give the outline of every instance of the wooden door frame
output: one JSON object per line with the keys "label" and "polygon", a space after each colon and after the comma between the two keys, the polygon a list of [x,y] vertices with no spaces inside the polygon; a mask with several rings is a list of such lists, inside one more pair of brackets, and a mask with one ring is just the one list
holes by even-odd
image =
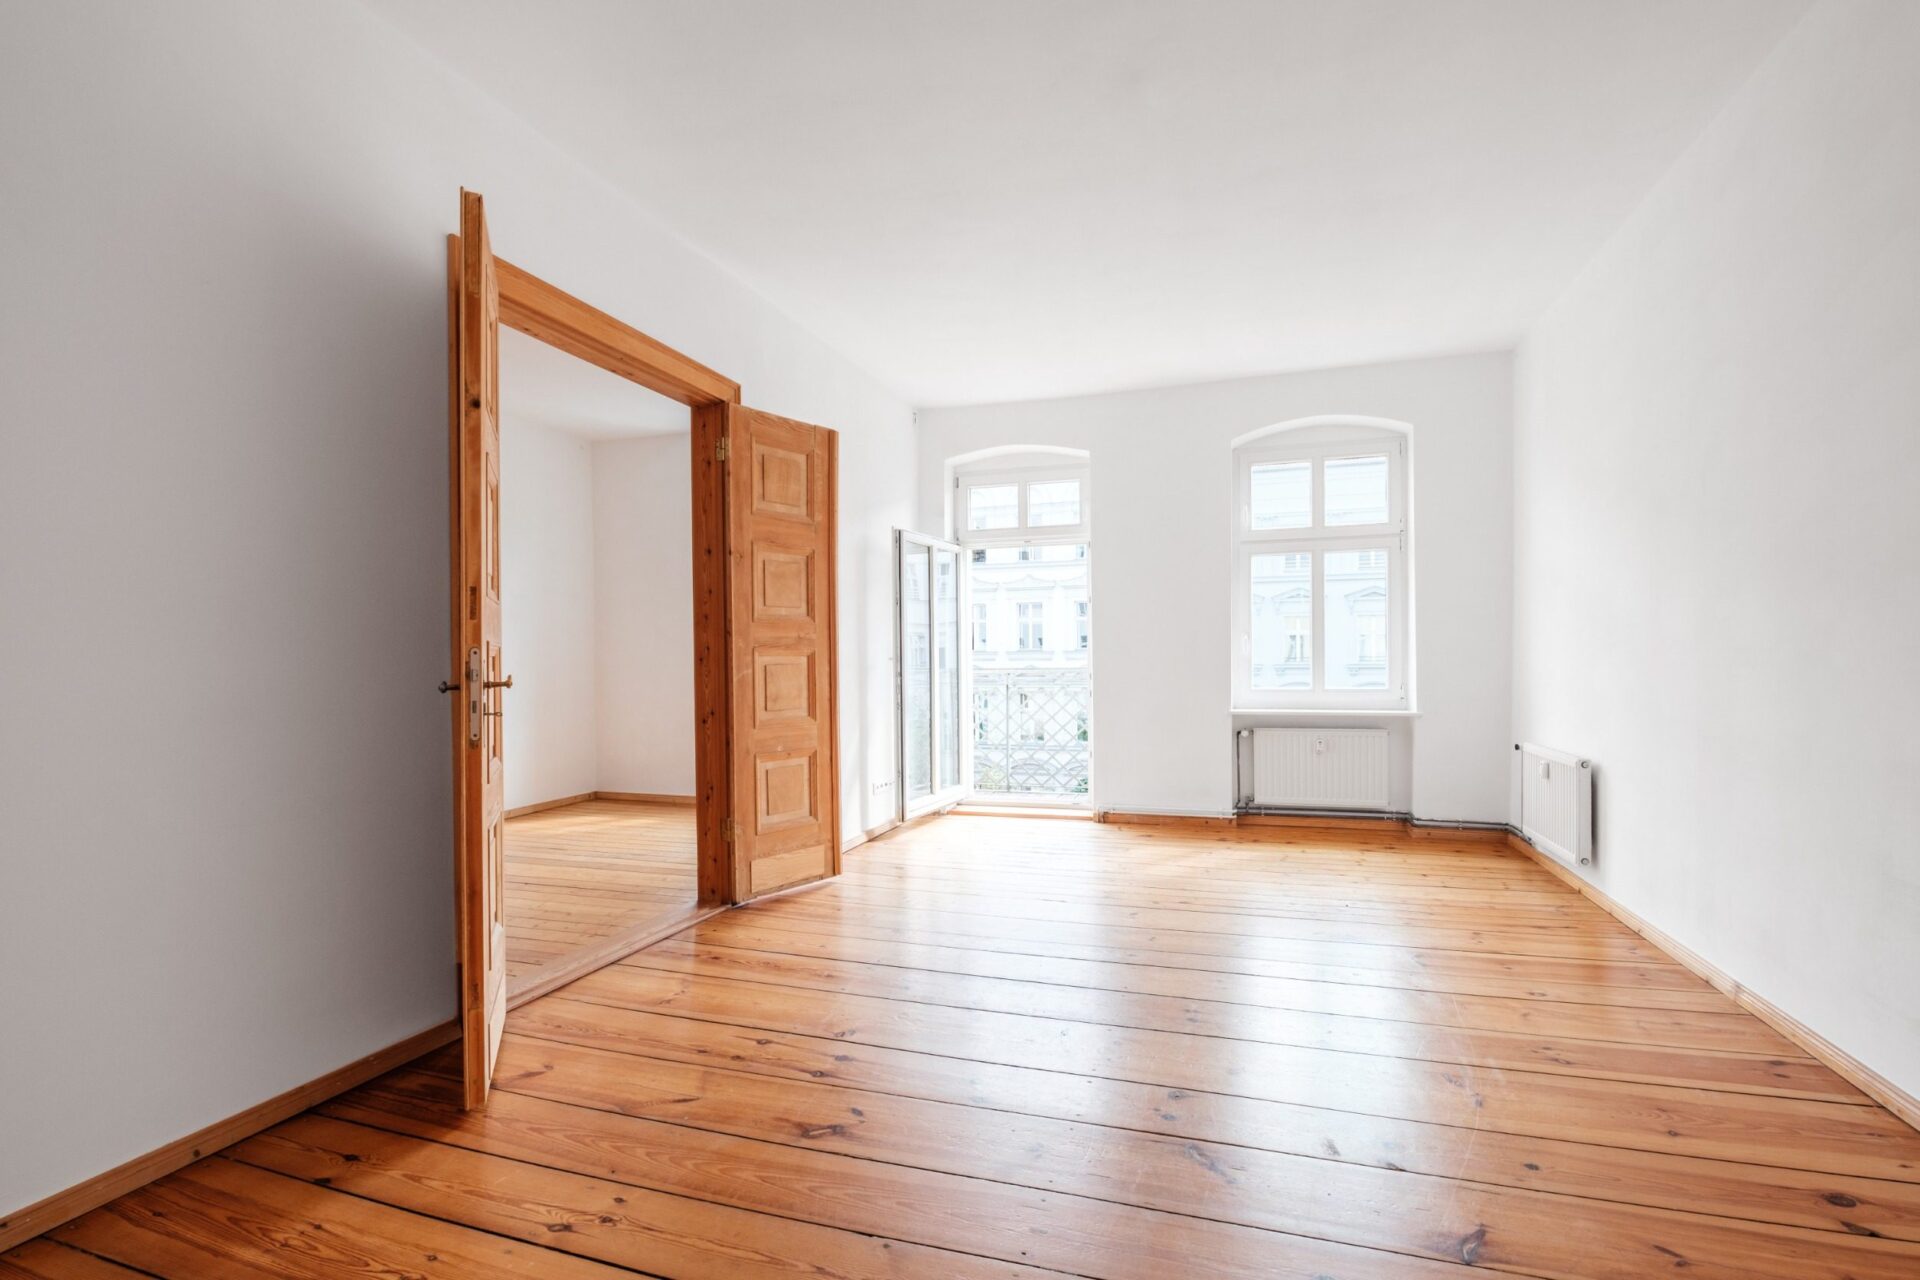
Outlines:
{"label": "wooden door frame", "polygon": [[[713,909],[736,901],[724,822],[729,811],[730,716],[727,659],[726,477],[719,442],[725,439],[729,406],[741,403],[740,384],[496,255],[500,323],[691,407],[692,577],[693,581],[698,909]],[[461,407],[454,404],[451,425],[454,544],[452,671],[464,670],[460,619],[464,612],[459,575],[458,521]],[[455,774],[456,850],[460,847],[463,804],[457,745]],[[450,262],[460,262],[460,236],[449,235]],[[455,706],[456,744],[464,723],[463,704]]]}

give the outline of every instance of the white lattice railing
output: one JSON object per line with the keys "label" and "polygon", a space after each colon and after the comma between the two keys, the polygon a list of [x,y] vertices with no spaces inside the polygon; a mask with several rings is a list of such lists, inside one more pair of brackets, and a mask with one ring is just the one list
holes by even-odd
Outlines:
{"label": "white lattice railing", "polygon": [[1084,797],[1088,793],[1089,751],[1090,675],[1084,668],[1055,670],[997,670],[976,668],[973,674],[973,783],[975,792],[1050,798]]}

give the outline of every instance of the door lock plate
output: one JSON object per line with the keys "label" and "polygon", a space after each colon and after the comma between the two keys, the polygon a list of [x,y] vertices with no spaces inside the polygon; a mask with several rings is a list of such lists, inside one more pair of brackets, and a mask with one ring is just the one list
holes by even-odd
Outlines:
{"label": "door lock plate", "polygon": [[478,746],[481,741],[481,728],[483,721],[483,672],[481,666],[481,649],[473,646],[469,651],[467,662],[467,678],[466,682],[469,705],[469,746]]}

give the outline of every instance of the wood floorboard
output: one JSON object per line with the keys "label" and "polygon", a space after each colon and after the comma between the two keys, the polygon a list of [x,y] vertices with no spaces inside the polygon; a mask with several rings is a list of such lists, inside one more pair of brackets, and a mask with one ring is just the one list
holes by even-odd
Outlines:
{"label": "wood floorboard", "polygon": [[28,1242],[0,1258],[0,1278],[7,1280],[133,1280],[153,1273],[132,1269],[49,1239],[45,1238]]}
{"label": "wood floorboard", "polygon": [[1540,974],[1602,984],[1622,975],[1627,982],[1684,991],[1711,991],[1707,983],[1678,965],[1650,957],[1634,957],[1631,970],[1623,970],[1619,960],[1534,956],[1405,945],[1356,944],[1284,937],[1261,937],[1141,927],[1119,918],[1084,923],[955,912],[929,906],[890,912],[815,894],[818,899],[793,908],[783,919],[826,920],[834,927],[855,927],[876,921],[958,933],[1099,945],[1122,945],[1152,950],[1338,965],[1405,973],[1495,974],[1522,977]]}
{"label": "wood floorboard", "polygon": [[1004,1111],[1086,1121],[1208,1143],[1229,1144],[1508,1186],[1692,1211],[1704,1202],[1731,1216],[1839,1231],[1870,1230],[1885,1236],[1920,1241],[1920,1184],[1822,1174],[1501,1133],[1491,1129],[1409,1121],[1057,1070],[996,1065],[935,1050],[909,1051],[555,998],[523,1010],[513,1036],[694,1064],[714,1064],[797,1080],[843,1082],[854,1087]]}
{"label": "wood floorboard", "polygon": [[[1058,1034],[1080,1034],[1082,1028],[1134,1030],[1225,1042],[1221,1054],[1240,1054],[1242,1043],[1317,1054],[1352,1055],[1783,1095],[1865,1103],[1865,1095],[1815,1061],[1725,1051],[1679,1050],[1437,1026],[1061,987],[964,975],[809,960],[675,943],[647,950],[582,982],[579,989],[619,1003],[632,969],[770,991],[776,999],[795,988],[1068,1024]],[[639,999],[655,999],[658,986],[642,984]],[[1327,1057],[1316,1069],[1337,1072],[1341,1062]]]}
{"label": "wood floorboard", "polygon": [[[974,1105],[932,1102],[812,1081],[790,1081],[709,1066],[649,1065],[645,1088],[636,1089],[630,1060],[600,1050],[516,1041],[502,1050],[502,1078],[508,1087],[554,1101],[755,1140],[1049,1193],[1055,1193],[1441,1261],[1464,1261],[1540,1274],[1566,1274],[1586,1265],[1595,1276],[1626,1276],[1620,1260],[1654,1256],[1665,1247],[1686,1258],[1717,1257],[1736,1274],[1850,1277],[1909,1275],[1920,1249],[1815,1233],[1502,1188],[1245,1147],[1211,1146],[1106,1125],[987,1111]],[[1488,1221],[1504,1224],[1499,1238],[1475,1235]]]}
{"label": "wood floorboard", "polygon": [[231,1153],[234,1159],[401,1209],[480,1226],[501,1235],[637,1270],[674,1276],[779,1280],[795,1275],[795,1258],[836,1277],[1040,1277],[1051,1273],[876,1237],[531,1163],[496,1158],[455,1145],[429,1143],[377,1128],[310,1115],[243,1143]]}
{"label": "wood floorboard", "polygon": [[655,924],[664,925],[691,911],[697,901],[695,811],[686,806],[647,802],[588,800],[506,820],[505,914],[507,925],[507,967],[510,991],[537,982],[549,966],[603,939]]}
{"label": "wood floorboard", "polygon": [[573,999],[857,1043],[934,1052],[959,1044],[978,1061],[1140,1080],[1177,1091],[1197,1090],[1520,1134],[1726,1158],[1760,1155],[1765,1163],[1920,1181],[1920,1137],[1879,1107],[1531,1072],[1482,1070],[1384,1056],[1341,1054],[1272,1045],[731,982],[691,980],[615,966],[573,984],[566,992]]}
{"label": "wood floorboard", "polygon": [[[693,945],[709,945],[724,954],[747,950],[808,959],[856,961],[882,966],[1080,989],[1453,1027],[1674,1047],[1726,1050],[1802,1059],[1804,1052],[1776,1032],[1742,1013],[1729,1000],[1722,1009],[1665,1011],[1509,997],[1438,994],[1345,983],[1014,954],[849,937],[835,939],[756,926],[731,916],[707,921],[692,932]],[[673,950],[685,955],[686,941],[674,940]]]}
{"label": "wood floorboard", "polygon": [[[1523,965],[1508,961],[1466,968],[1444,953],[1366,956],[1376,967],[1267,958],[1236,953],[1166,949],[1184,940],[1147,938],[1122,939],[1134,944],[1160,942],[1160,948],[1055,940],[1039,930],[1021,929],[1003,935],[992,932],[944,932],[925,926],[921,915],[908,925],[863,916],[832,920],[790,911],[777,921],[779,931],[795,934],[826,934],[829,938],[898,941],[1014,955],[1090,960],[1109,963],[1471,995],[1507,996],[1535,1000],[1682,1009],[1746,1014],[1731,1000],[1678,966],[1580,966],[1538,959]],[[741,917],[765,924],[765,917],[741,912]]]}
{"label": "wood floorboard", "polygon": [[[513,1012],[488,1110],[462,1112],[454,1045],[99,1209],[0,1259],[0,1277],[696,1277],[1263,1277],[1424,1280],[1480,1269],[1559,1280],[1681,1275],[1726,1280],[1890,1280],[1920,1276],[1920,1135],[1529,861],[1492,846],[1364,832],[1206,831],[989,817],[944,817],[850,852],[837,882],[704,921]],[[511,947],[537,968],[573,937],[619,919],[597,886],[630,895],[671,880],[664,827],[609,841],[610,820],[640,806],[553,809],[509,877]]]}

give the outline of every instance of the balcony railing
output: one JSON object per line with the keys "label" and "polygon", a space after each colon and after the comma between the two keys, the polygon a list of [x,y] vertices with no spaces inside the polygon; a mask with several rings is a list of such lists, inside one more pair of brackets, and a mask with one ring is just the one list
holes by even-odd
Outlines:
{"label": "balcony railing", "polygon": [[1085,799],[1089,790],[1090,672],[1082,668],[1009,670],[975,667],[973,674],[973,786],[976,793],[1054,800]]}

